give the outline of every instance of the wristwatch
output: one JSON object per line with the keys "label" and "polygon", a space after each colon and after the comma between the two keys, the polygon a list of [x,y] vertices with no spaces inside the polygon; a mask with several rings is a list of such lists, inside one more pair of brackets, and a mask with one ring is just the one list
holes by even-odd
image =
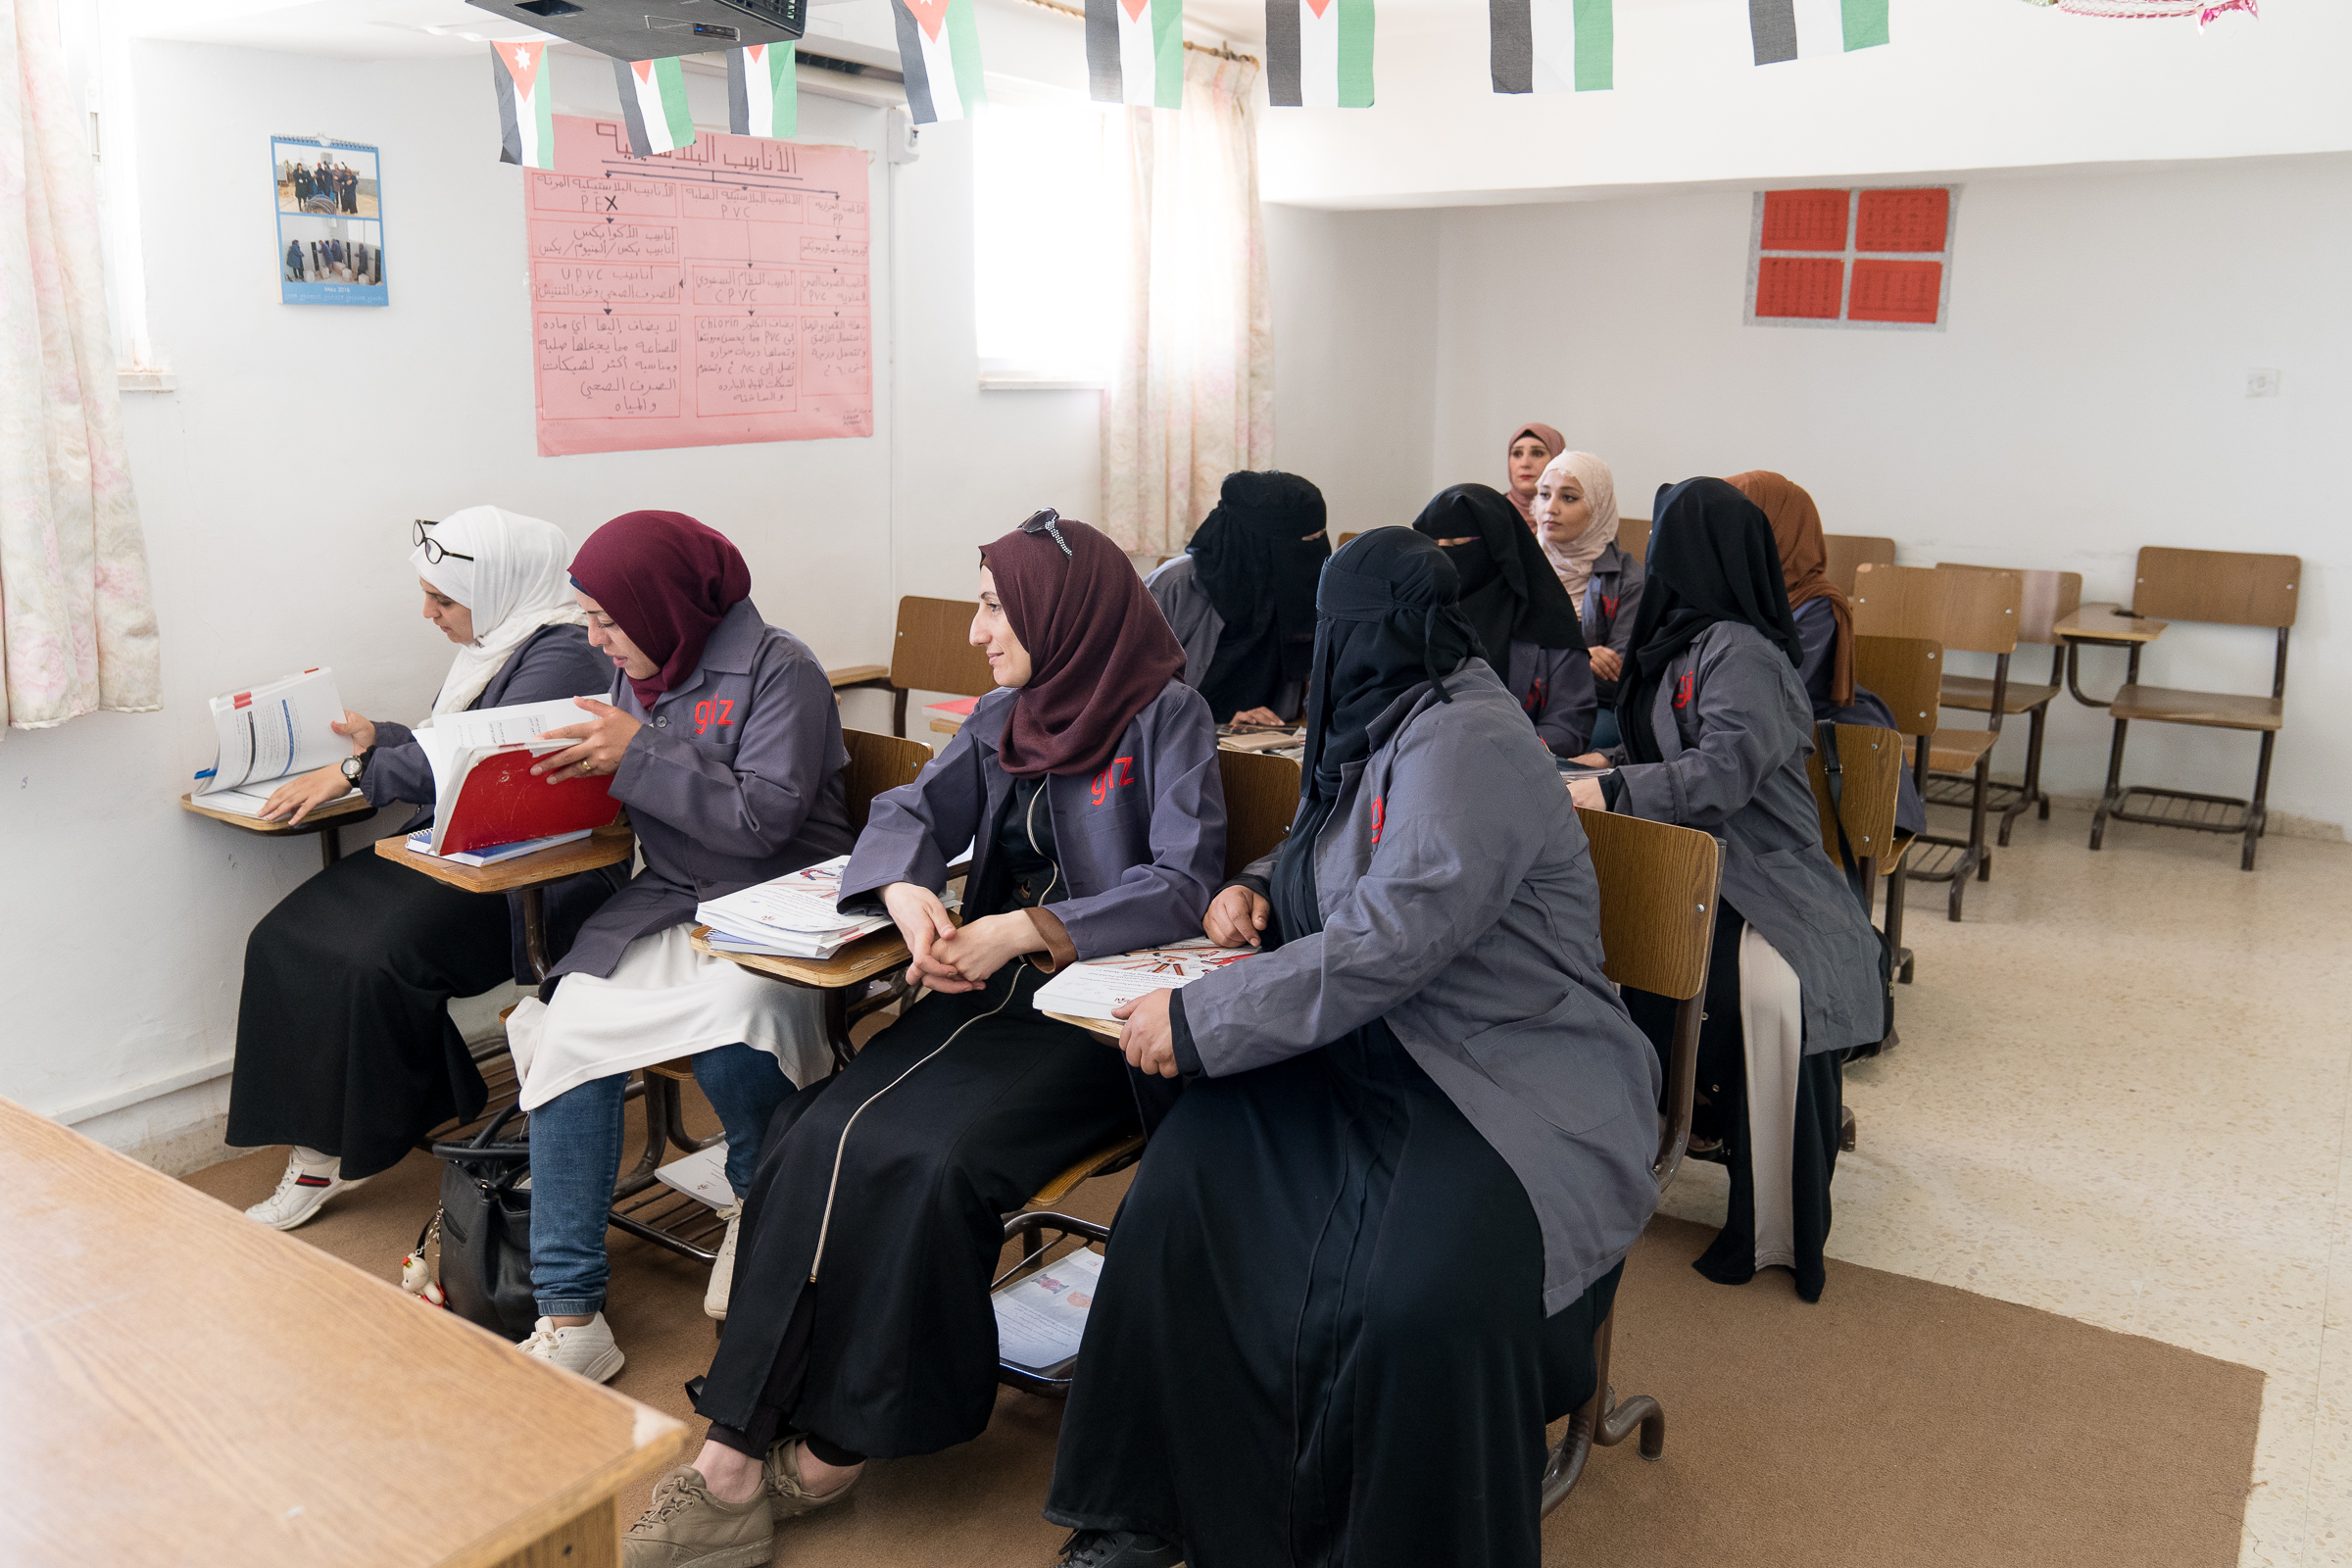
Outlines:
{"label": "wristwatch", "polygon": [[353,788],[359,788],[368,761],[376,748],[371,747],[343,760],[339,765],[344,777]]}

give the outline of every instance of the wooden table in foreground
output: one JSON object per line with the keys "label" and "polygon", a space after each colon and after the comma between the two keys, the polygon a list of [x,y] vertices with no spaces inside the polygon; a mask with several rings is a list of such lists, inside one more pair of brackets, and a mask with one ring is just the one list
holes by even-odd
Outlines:
{"label": "wooden table in foreground", "polygon": [[411,1299],[392,1286],[9,1102],[0,1100],[0,1183],[14,1213],[0,1260],[0,1404],[15,1414],[0,1429],[0,1560],[16,1568],[166,1562],[211,1568],[608,1568],[619,1560],[618,1494],[682,1459],[687,1438],[681,1422],[527,1356],[496,1336]]}
{"label": "wooden table in foreground", "polygon": [[544,979],[548,965],[543,889],[548,885],[579,873],[630,861],[635,855],[634,835],[623,820],[594,830],[589,837],[485,866],[472,866],[408,850],[405,840],[395,837],[376,841],[375,853],[434,879],[470,893],[523,893],[525,951],[537,973]]}
{"label": "wooden table in foreground", "polygon": [[2066,679],[2069,692],[2079,703],[2099,709],[2111,704],[2089,698],[2081,691],[2077,678],[2079,652],[2084,646],[2117,647],[2128,649],[2127,684],[2137,683],[2141,649],[2158,638],[2170,623],[2165,620],[2133,616],[2114,603],[2082,604],[2075,613],[2053,623],[2052,630],[2066,644]]}
{"label": "wooden table in foreground", "polygon": [[364,796],[356,792],[312,810],[301,824],[270,821],[203,804],[191,792],[178,798],[183,809],[265,836],[296,837],[316,834],[319,840],[322,866],[334,863],[341,857],[338,829],[346,819],[370,814],[375,808]]}

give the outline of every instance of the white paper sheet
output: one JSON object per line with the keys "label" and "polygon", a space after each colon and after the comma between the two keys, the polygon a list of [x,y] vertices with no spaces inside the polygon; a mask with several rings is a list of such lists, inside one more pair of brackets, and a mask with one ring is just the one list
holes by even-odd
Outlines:
{"label": "white paper sheet", "polygon": [[714,1209],[726,1207],[736,1200],[725,1175],[726,1144],[721,1140],[697,1152],[685,1155],[659,1167],[656,1172],[657,1179],[683,1194],[704,1202]]}
{"label": "white paper sheet", "polygon": [[1102,1256],[1089,1249],[1082,1249],[992,1296],[998,1326],[1000,1359],[1040,1372],[1050,1372],[1076,1356],[1099,1281]]}
{"label": "white paper sheet", "polygon": [[1253,948],[1222,949],[1200,937],[1187,942],[1085,961],[1063,968],[1036,992],[1034,1004],[1038,1010],[1090,1018],[1112,1019],[1114,1007],[1155,989],[1177,989],[1257,953]]}

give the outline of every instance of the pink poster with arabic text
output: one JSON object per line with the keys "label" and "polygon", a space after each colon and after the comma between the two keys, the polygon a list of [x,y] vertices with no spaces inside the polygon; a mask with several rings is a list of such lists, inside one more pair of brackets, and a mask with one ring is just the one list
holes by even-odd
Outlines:
{"label": "pink poster with arabic text", "polygon": [[532,295],[538,450],[545,456],[868,435],[872,433],[872,362],[866,154],[860,149],[701,132],[693,147],[646,159],[632,156],[619,119],[555,118],[556,172],[525,171],[526,228]]}

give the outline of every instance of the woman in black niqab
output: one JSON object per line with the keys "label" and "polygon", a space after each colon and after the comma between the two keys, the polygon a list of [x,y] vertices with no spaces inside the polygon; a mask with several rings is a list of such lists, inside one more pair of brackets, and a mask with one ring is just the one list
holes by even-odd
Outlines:
{"label": "woman in black niqab", "polygon": [[1286,688],[1295,687],[1306,674],[1314,636],[1316,581],[1330,554],[1324,497],[1308,479],[1282,471],[1244,471],[1226,475],[1219,500],[1188,545],[1199,582],[1223,623],[1214,655],[1198,687],[1220,722],[1250,709],[1271,707]]}

